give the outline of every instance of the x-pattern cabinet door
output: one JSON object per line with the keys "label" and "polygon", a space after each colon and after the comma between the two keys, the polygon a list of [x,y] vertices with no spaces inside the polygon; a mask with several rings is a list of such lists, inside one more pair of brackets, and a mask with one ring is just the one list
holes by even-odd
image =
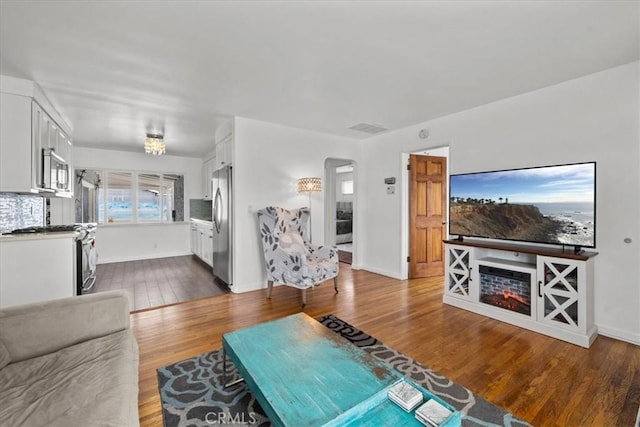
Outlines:
{"label": "x-pattern cabinet door", "polygon": [[446,294],[460,298],[471,300],[474,296],[471,272],[471,268],[473,257],[473,248],[469,247],[446,244],[446,265],[445,290]]}
{"label": "x-pattern cabinet door", "polygon": [[585,262],[568,259],[545,257],[540,256],[537,261],[538,283],[538,321],[572,330],[584,330],[585,314]]}

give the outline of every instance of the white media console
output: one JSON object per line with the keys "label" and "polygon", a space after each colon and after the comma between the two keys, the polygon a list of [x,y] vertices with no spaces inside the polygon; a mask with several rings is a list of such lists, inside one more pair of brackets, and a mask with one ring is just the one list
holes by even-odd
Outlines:
{"label": "white media console", "polygon": [[463,241],[445,240],[445,277],[443,302],[464,309],[588,348],[597,336],[597,328],[594,323],[593,296],[594,258],[597,252],[566,252],[561,249],[463,239]]}

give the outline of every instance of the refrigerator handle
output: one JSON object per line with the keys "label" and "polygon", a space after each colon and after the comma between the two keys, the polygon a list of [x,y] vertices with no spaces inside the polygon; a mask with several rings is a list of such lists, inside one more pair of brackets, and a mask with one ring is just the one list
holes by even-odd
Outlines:
{"label": "refrigerator handle", "polygon": [[221,216],[222,210],[222,198],[221,193],[219,188],[217,188],[216,191],[214,206],[213,211],[213,220],[215,227],[217,233],[219,234],[222,220]]}

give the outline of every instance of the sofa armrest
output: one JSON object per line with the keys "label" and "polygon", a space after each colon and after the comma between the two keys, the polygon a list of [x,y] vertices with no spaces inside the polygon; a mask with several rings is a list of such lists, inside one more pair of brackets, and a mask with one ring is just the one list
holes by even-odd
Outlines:
{"label": "sofa armrest", "polygon": [[54,352],[66,347],[95,338],[104,336],[129,328],[129,303],[125,291],[112,291],[82,296],[78,296],[0,309],[0,341],[8,351],[12,363]]}

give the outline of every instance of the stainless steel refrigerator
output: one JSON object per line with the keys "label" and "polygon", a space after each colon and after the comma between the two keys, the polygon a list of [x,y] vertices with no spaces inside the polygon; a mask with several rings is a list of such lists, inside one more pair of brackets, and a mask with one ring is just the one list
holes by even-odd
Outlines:
{"label": "stainless steel refrigerator", "polygon": [[213,207],[212,217],[213,223],[213,274],[228,285],[231,286],[233,281],[232,272],[232,229],[231,225],[232,217],[232,181],[231,166],[227,166],[214,172],[212,181]]}

